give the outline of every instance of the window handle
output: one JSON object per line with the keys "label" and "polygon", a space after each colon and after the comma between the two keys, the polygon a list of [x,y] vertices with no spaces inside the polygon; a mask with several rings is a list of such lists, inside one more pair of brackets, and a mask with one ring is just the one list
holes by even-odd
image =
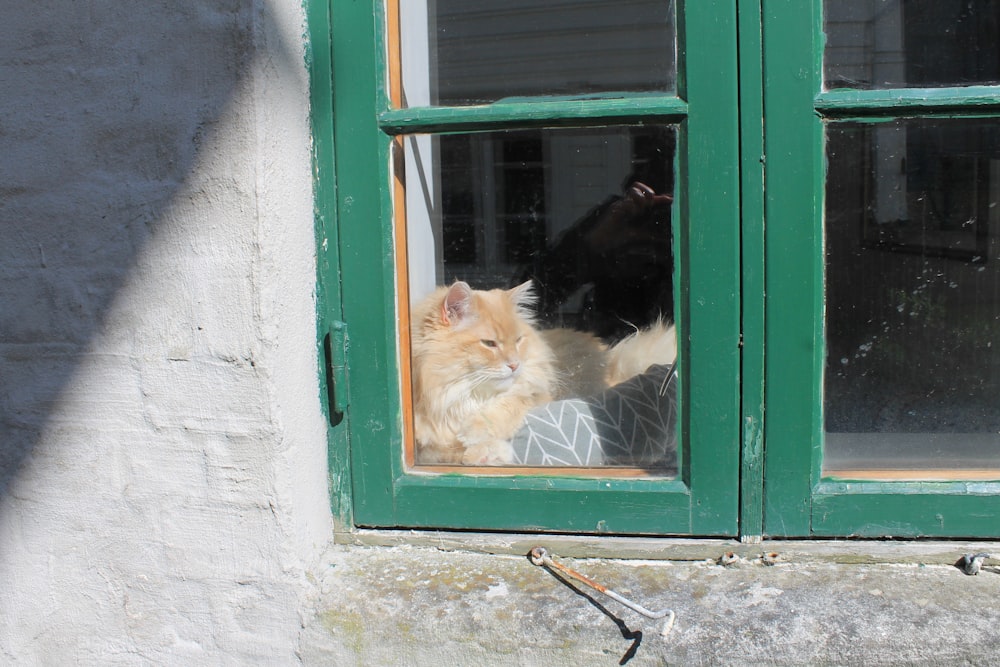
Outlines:
{"label": "window handle", "polygon": [[327,367],[327,384],[330,418],[331,425],[336,426],[342,421],[349,404],[349,387],[347,363],[347,353],[349,345],[349,339],[347,331],[347,325],[343,322],[335,320],[330,324],[324,347]]}

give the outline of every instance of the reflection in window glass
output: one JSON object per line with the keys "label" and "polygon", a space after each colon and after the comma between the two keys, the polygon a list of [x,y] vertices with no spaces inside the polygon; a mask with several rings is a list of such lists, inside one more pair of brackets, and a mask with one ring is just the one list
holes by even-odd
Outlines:
{"label": "reflection in window glass", "polygon": [[628,92],[671,92],[675,86],[674,3],[668,0],[484,0],[441,0],[426,2],[400,1],[400,39],[402,58],[404,106],[461,105],[492,102],[506,97],[595,94],[611,91]]}
{"label": "reflection in window glass", "polygon": [[995,120],[913,120],[868,125],[848,122],[829,124],[827,140],[829,167],[826,198],[826,233],[827,361],[825,379],[825,471],[831,473],[850,471],[902,471],[900,475],[921,478],[921,471],[1000,470],[1000,174],[1000,129]]}
{"label": "reflection in window glass", "polygon": [[407,266],[410,289],[415,462],[434,465],[617,466],[670,476],[677,473],[674,364],[677,344],[673,330],[673,265],[671,219],[675,131],[673,126],[541,130],[405,137]]}
{"label": "reflection in window glass", "polygon": [[877,89],[904,87],[932,87],[1000,83],[1000,0],[839,0],[824,2],[826,40],[824,78],[826,89],[846,88]]}

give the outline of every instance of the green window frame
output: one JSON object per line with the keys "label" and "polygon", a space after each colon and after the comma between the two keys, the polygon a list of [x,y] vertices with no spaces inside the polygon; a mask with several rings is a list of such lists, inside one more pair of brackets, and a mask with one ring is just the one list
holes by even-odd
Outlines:
{"label": "green window frame", "polygon": [[[823,92],[823,2],[819,0],[677,2],[677,93],[538,98],[467,107],[391,108],[382,1],[315,0],[309,3],[318,257],[318,338],[322,353],[321,392],[328,403],[331,503],[341,529],[383,527],[740,537],[744,539],[842,536],[983,538],[1000,536],[1000,482],[881,482],[824,477],[821,471],[823,439],[824,297],[823,232],[825,124],[844,119],[865,122],[907,117],[1000,117],[1000,86]],[[679,128],[675,211],[679,326],[681,331],[681,475],[672,480],[534,474],[513,476],[429,475],[407,471],[402,458],[403,419],[398,348],[391,163],[394,139],[402,134],[645,123],[672,122]]]}
{"label": "green window frame", "polygon": [[[312,6],[314,91],[327,74],[315,50],[317,43],[330,46],[331,99],[323,101],[333,117],[316,129],[330,134],[316,146],[318,179],[335,163],[335,185],[318,188],[320,243],[320,338],[330,362],[323,385],[331,387],[331,466],[335,511],[347,525],[362,526],[632,534],[736,535],[738,530],[739,422],[739,263],[738,140],[735,14],[731,5],[719,2],[698,3],[678,10],[678,93],[541,98],[477,106],[393,109],[389,101],[383,4],[334,1],[328,6]],[[645,479],[538,474],[512,476],[430,475],[408,471],[402,461],[403,416],[400,396],[390,160],[394,137],[402,134],[577,126],[623,125],[666,121],[680,126],[677,211],[684,222],[674,241],[681,247],[676,260],[680,286],[678,324],[696,343],[681,346],[682,470],[677,479]]]}
{"label": "green window frame", "polygon": [[948,537],[975,538],[996,537],[1000,532],[1000,483],[993,481],[872,481],[824,476],[821,471],[823,436],[822,409],[822,376],[824,365],[824,272],[823,259],[824,127],[843,120],[871,123],[900,118],[1000,118],[1000,86],[975,86],[873,90],[822,90],[823,2],[779,0],[764,3],[764,120],[767,162],[766,213],[766,322],[781,324],[768,326],[765,377],[767,412],[763,535],[769,536]]}

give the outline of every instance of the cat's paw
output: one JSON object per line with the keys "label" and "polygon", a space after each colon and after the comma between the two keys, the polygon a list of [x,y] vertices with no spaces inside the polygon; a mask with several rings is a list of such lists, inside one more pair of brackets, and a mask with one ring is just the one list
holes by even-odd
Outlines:
{"label": "cat's paw", "polygon": [[507,465],[513,462],[513,448],[510,442],[497,440],[478,444],[468,447],[463,454],[462,461],[463,465],[481,465],[490,466]]}
{"label": "cat's paw", "polygon": [[418,441],[416,450],[415,463],[419,465],[432,465],[439,464],[450,465],[461,464],[464,452],[464,448],[458,445],[445,447],[423,444]]}

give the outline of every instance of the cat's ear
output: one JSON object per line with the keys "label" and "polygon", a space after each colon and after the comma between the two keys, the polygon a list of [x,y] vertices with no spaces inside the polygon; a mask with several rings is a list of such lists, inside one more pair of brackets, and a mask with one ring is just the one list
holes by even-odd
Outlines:
{"label": "cat's ear", "polygon": [[468,284],[462,281],[456,281],[448,290],[442,303],[441,311],[442,321],[454,325],[469,317],[472,309],[472,289]]}
{"label": "cat's ear", "polygon": [[507,294],[521,315],[529,318],[534,315],[533,309],[537,299],[534,289],[533,280],[527,280],[527,281],[507,291]]}

